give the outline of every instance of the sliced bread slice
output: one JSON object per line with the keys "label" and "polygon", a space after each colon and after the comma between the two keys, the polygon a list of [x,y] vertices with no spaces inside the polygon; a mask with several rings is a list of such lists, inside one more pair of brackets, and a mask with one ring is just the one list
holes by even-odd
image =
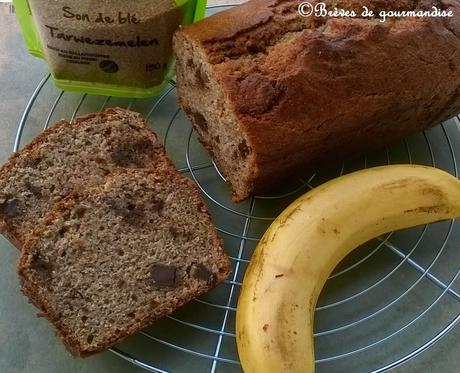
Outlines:
{"label": "sliced bread slice", "polygon": [[25,244],[18,267],[23,291],[53,324],[67,347],[75,356],[87,356],[108,348],[207,291],[225,279],[231,271],[231,265],[196,186],[189,180],[176,172],[162,172],[151,170],[125,170],[108,177],[106,183],[83,192],[74,193],[59,203]]}
{"label": "sliced bread slice", "polygon": [[77,118],[70,123],[62,120],[37,137],[34,141],[12,157],[0,170],[0,231],[19,248],[43,216],[51,209],[54,204],[73,191],[100,183],[116,167],[139,168],[153,167],[160,168],[173,168],[172,164],[167,159],[163,148],[140,114],[119,108],[112,108],[99,113]]}

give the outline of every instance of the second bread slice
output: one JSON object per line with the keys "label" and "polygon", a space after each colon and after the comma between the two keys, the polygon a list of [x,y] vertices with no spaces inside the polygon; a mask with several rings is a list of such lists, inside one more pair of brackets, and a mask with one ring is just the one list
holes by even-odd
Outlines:
{"label": "second bread slice", "polygon": [[30,144],[10,159],[7,164],[0,168],[0,232],[4,234],[19,248],[40,220],[53,208],[54,204],[72,192],[102,183],[107,175],[116,167],[135,168],[159,168],[174,169],[166,156],[163,147],[140,114],[119,108],[111,108],[101,112],[77,118],[70,123],[61,121],[40,135]]}
{"label": "second bread slice", "polygon": [[70,351],[77,356],[85,356],[106,349],[205,292],[224,280],[230,273],[231,265],[196,187],[192,182],[174,171],[125,170],[116,173],[100,186],[69,196],[57,205],[25,245],[19,264],[19,272],[23,291],[54,325],[58,333]]}

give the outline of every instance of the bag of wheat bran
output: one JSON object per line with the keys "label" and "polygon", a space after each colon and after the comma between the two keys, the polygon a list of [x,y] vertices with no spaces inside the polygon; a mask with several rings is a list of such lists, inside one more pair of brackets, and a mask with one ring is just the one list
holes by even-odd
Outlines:
{"label": "bag of wheat bran", "polygon": [[172,36],[180,24],[190,24],[204,17],[206,0],[80,0],[76,1],[62,0],[13,0],[26,43],[30,53],[35,56],[46,59],[54,81],[57,87],[66,90],[105,95],[144,98],[153,96],[160,93],[173,73]]}

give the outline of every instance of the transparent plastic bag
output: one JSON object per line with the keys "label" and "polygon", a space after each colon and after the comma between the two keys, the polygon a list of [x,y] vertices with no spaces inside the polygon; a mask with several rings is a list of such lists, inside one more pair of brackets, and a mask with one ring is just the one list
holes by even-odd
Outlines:
{"label": "transparent plastic bag", "polygon": [[206,0],[107,0],[103,1],[83,0],[72,2],[65,0],[13,0],[18,18],[29,52],[33,55],[46,60],[56,86],[64,90],[104,95],[141,98],[151,97],[160,93],[174,73],[171,41],[173,33],[180,24],[190,24],[205,17]]}

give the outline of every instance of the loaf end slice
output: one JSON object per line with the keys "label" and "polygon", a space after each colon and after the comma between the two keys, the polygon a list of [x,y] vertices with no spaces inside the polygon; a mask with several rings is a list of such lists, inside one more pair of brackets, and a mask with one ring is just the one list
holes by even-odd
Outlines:
{"label": "loaf end slice", "polygon": [[119,171],[108,178],[106,184],[71,195],[59,203],[25,244],[18,266],[23,291],[55,327],[59,336],[74,355],[84,357],[108,348],[211,289],[224,280],[231,273],[231,263],[223,248],[206,208],[195,185],[189,180],[175,172],[161,172],[142,170]]}
{"label": "loaf end slice", "polygon": [[52,208],[54,204],[72,192],[102,182],[107,174],[117,167],[136,168],[146,168],[151,167],[173,169],[172,165],[165,155],[164,149],[155,135],[150,129],[140,114],[119,108],[110,108],[100,113],[92,114],[77,118],[70,123],[61,121],[39,135],[34,141],[12,157],[0,170],[0,231],[19,248],[43,216]]}
{"label": "loaf end slice", "polygon": [[210,153],[219,169],[230,185],[232,192],[232,196],[235,201],[241,201],[248,197],[253,191],[252,184],[257,172],[257,164],[251,150],[250,141],[245,134],[245,128],[241,126],[229,99],[224,94],[225,90],[215,72],[214,67],[209,61],[209,57],[201,44],[189,36],[188,29],[176,33],[174,40],[174,45],[176,56],[177,87],[180,106],[187,115],[198,134],[199,140]]}

